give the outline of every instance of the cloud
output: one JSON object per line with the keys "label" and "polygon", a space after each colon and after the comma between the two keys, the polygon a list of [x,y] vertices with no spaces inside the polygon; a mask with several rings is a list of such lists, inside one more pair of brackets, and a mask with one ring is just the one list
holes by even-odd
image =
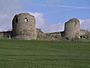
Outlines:
{"label": "cloud", "polygon": [[[12,19],[14,15],[14,14],[18,13],[22,10],[23,10],[22,6],[18,0],[12,0],[14,1],[10,0],[6,0],[8,1],[1,0],[0,3],[0,8],[2,8],[2,10],[0,12],[0,31],[5,31],[12,30]],[[36,27],[42,29],[43,32],[51,32],[62,31],[63,29],[62,25],[64,24],[61,25],[60,23],[56,24],[51,24],[47,23],[47,22],[44,17],[44,14],[43,13],[35,12],[28,12],[31,14],[34,16],[35,16],[36,22]]]}
{"label": "cloud", "polygon": [[[90,9],[90,7],[88,6],[79,6],[75,5],[77,6],[71,5],[65,5],[65,3],[64,5],[65,1],[55,0],[47,0],[47,2],[46,6],[52,6],[56,7],[65,8],[78,9]],[[66,0],[67,4],[70,4],[69,0],[68,3]],[[74,3],[74,1],[70,1],[73,3]],[[43,4],[44,6],[46,5],[44,4]],[[75,2],[76,4],[76,1]],[[60,5],[60,3],[61,3],[61,4]],[[81,3],[80,2],[80,4],[81,4]],[[39,5],[38,4],[38,6],[39,6]],[[63,2],[64,2],[64,3],[63,3]]]}
{"label": "cloud", "polygon": [[49,33],[54,32],[59,32],[64,31],[64,23],[60,23],[56,24],[50,24],[52,25],[48,24],[48,29],[47,27],[45,32]]}
{"label": "cloud", "polygon": [[[35,15],[36,21],[36,27],[42,29],[42,31],[47,32],[45,33],[50,32],[48,33],[53,32],[57,32],[64,31],[64,23],[52,24],[50,24],[45,20],[44,15],[45,14],[36,12],[32,13],[30,11],[30,15],[31,13],[34,17]],[[90,19],[82,19],[84,20],[80,19],[80,28],[83,29],[90,31]]]}
{"label": "cloud", "polygon": [[81,22],[81,27],[80,25],[81,29],[84,29],[90,31],[90,19],[85,19],[87,20],[80,20]]}
{"label": "cloud", "polygon": [[50,7],[54,7],[52,6],[56,7],[65,8],[78,9],[90,9],[90,7],[84,6],[76,6],[68,5],[64,5],[54,4],[50,4],[46,3],[48,4],[30,4],[33,6],[37,6]]}
{"label": "cloud", "polygon": [[68,8],[79,9],[90,9],[90,7],[79,6],[75,6],[63,5],[57,5],[57,7]]}
{"label": "cloud", "polygon": [[28,12],[32,15],[35,16],[36,20],[36,27],[41,29],[42,31],[47,33],[48,32],[54,32],[63,31],[64,29],[64,23],[53,24],[49,24],[45,19],[43,13],[34,12],[36,13]]}
{"label": "cloud", "polygon": [[[12,19],[14,15],[15,14],[23,11],[23,8],[21,2],[20,4],[20,0],[0,0],[0,9],[1,7],[0,14],[0,31],[5,31],[12,30]],[[35,12],[30,12],[30,14],[34,15],[36,19],[36,27],[41,29],[45,32],[52,32],[63,31],[64,29],[64,23],[57,22],[59,23],[57,24],[50,24],[45,20],[44,15],[43,13]],[[81,29],[85,29],[90,31],[90,19],[86,19],[88,20],[81,20]],[[58,7],[67,8],[83,9],[90,9],[89,7],[77,6],[73,6],[63,5],[59,5],[55,4],[54,6]],[[31,5],[40,6],[46,6],[46,7],[51,5],[43,4],[33,4]],[[51,6],[53,6],[52,4]]]}
{"label": "cloud", "polygon": [[1,7],[0,14],[0,31],[5,31],[13,29],[12,28],[12,19],[15,13],[20,12],[18,11],[23,10],[19,0],[0,0],[0,9]]}
{"label": "cloud", "polygon": [[45,19],[43,14],[42,13],[34,12],[28,12],[32,15],[35,16],[36,22],[36,27],[39,28],[43,28],[45,24],[47,27],[47,23]]}

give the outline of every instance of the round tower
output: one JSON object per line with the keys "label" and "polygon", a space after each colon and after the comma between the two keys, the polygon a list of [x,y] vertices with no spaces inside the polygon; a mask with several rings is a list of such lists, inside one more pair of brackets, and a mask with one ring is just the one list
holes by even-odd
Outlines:
{"label": "round tower", "polygon": [[76,39],[80,38],[80,22],[77,18],[73,18],[71,19],[65,23],[65,28],[64,32],[65,38],[71,40],[71,39],[75,39],[76,37]]}
{"label": "round tower", "polygon": [[12,22],[12,37],[17,38],[15,39],[29,40],[36,39],[37,38],[36,27],[35,20],[34,16],[33,16],[28,13],[22,13],[15,15]]}

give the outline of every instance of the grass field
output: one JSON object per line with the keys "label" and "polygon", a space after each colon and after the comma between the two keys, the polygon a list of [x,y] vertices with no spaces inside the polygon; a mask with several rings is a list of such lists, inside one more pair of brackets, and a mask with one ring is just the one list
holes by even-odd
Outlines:
{"label": "grass field", "polygon": [[15,40],[0,40],[0,68],[90,68],[90,42],[88,41],[82,42],[84,41],[73,42],[67,41],[65,42],[61,41],[31,41]]}

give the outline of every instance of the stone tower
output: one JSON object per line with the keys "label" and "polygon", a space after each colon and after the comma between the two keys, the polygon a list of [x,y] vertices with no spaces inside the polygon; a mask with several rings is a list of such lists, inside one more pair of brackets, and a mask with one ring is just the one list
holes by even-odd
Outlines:
{"label": "stone tower", "polygon": [[28,13],[22,13],[15,15],[12,22],[12,37],[18,39],[25,40],[29,40],[36,39],[37,38],[36,27],[35,20],[34,16],[33,16]]}
{"label": "stone tower", "polygon": [[74,18],[71,19],[65,23],[65,27],[64,34],[65,38],[69,40],[73,39],[77,39],[80,38],[80,21],[78,19]]}

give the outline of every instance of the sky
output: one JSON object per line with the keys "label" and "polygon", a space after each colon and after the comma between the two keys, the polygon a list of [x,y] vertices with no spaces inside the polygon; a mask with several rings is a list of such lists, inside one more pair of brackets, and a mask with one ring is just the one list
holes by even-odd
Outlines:
{"label": "sky", "polygon": [[0,0],[0,10],[1,8],[0,13],[0,31],[5,31],[12,30],[12,20],[15,14],[18,14],[23,12],[24,13],[29,13],[33,15],[34,17],[35,15],[36,23],[36,27],[42,29],[43,32],[50,32],[63,31],[64,29],[64,23],[70,19],[73,18],[78,18],[81,22],[81,29],[85,29],[90,31],[90,0]]}

